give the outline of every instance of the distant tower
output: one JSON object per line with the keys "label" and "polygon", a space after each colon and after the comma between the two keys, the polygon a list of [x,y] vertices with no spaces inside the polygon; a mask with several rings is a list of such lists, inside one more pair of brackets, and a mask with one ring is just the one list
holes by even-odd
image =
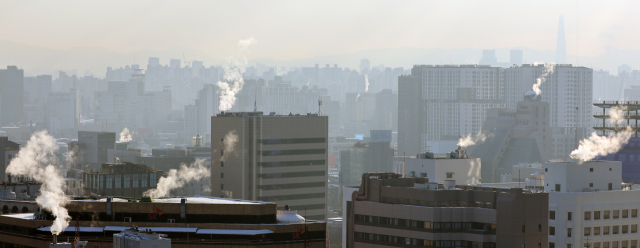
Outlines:
{"label": "distant tower", "polygon": [[559,64],[565,64],[567,63],[566,56],[566,44],[565,37],[563,16],[560,16],[559,23],[557,42],[556,53],[556,63]]}

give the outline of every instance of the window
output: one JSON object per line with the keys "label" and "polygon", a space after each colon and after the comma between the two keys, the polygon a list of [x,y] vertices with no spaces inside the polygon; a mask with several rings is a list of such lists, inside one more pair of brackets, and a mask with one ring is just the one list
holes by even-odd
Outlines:
{"label": "window", "polygon": [[220,161],[220,167],[224,167],[224,161]]}
{"label": "window", "polygon": [[594,211],[594,220],[599,220],[600,218],[600,211]]}
{"label": "window", "polygon": [[622,210],[622,218],[628,218],[628,210],[624,209],[626,210]]}
{"label": "window", "polygon": [[584,227],[584,236],[590,236],[590,232],[591,228],[589,227]]}
{"label": "window", "polygon": [[590,172],[593,172],[593,168],[590,168]]}
{"label": "window", "polygon": [[567,246],[566,244],[567,248],[571,248],[572,247],[571,244],[567,244]]}
{"label": "window", "polygon": [[612,171],[612,168],[609,168],[609,171]]}
{"label": "window", "polygon": [[626,225],[622,225],[622,234],[627,234],[628,232],[628,227],[630,226]]}
{"label": "window", "polygon": [[446,178],[452,178],[452,177],[454,173],[452,172],[447,172],[446,174]]}
{"label": "window", "polygon": [[633,224],[632,226],[631,224],[631,233],[637,233],[638,226],[637,224]]}
{"label": "window", "polygon": [[600,248],[600,243],[598,242],[594,242],[592,245],[593,248]]}
{"label": "window", "polygon": [[554,220],[555,220],[555,211],[550,211],[549,214],[549,219]]}
{"label": "window", "polygon": [[593,187],[593,183],[589,183],[589,187]]}
{"label": "window", "polygon": [[632,209],[631,212],[631,218],[636,218],[637,216],[637,214],[638,210],[636,209]]}
{"label": "window", "polygon": [[584,211],[584,220],[591,220],[591,213],[590,211],[586,211],[585,213]]}
{"label": "window", "polygon": [[603,242],[602,245],[603,248],[609,248],[610,243],[608,242]]}
{"label": "window", "polygon": [[221,184],[221,190],[224,190],[224,184]]}
{"label": "window", "polygon": [[549,235],[555,235],[555,227],[550,226],[549,229]]}
{"label": "window", "polygon": [[539,224],[538,227],[538,231],[541,232],[542,228],[541,224]]}
{"label": "window", "polygon": [[549,248],[555,248],[555,243],[553,242],[549,242]]}
{"label": "window", "polygon": [[567,220],[570,221],[572,220],[572,212],[568,212],[568,216]]}
{"label": "window", "polygon": [[[545,172],[548,172],[548,168],[545,168]],[[550,244],[552,244],[551,242]]]}
{"label": "window", "polygon": [[619,226],[615,225],[617,226],[613,226],[612,229],[612,234],[618,234],[619,232]]}
{"label": "window", "polygon": [[608,210],[604,211],[603,212],[604,218],[602,219],[609,219],[610,217],[610,211]]}
{"label": "window", "polygon": [[594,227],[593,230],[593,235],[596,236],[600,235],[600,227]]}
{"label": "window", "polygon": [[420,177],[425,178],[427,177],[427,173],[420,173]]}
{"label": "window", "polygon": [[628,248],[628,241],[621,241],[621,248]]}
{"label": "window", "polygon": [[603,235],[609,235],[610,231],[610,227],[608,226],[604,226],[603,229]]}
{"label": "window", "polygon": [[613,183],[609,183],[608,186],[608,190],[612,190],[613,189],[612,184]]}
{"label": "window", "polygon": [[567,228],[567,237],[572,237],[572,228]]}
{"label": "window", "polygon": [[561,185],[559,184],[555,184],[555,190],[556,192],[560,192],[561,190]]}
{"label": "window", "polygon": [[221,156],[224,156],[224,150],[221,150],[220,153]]}
{"label": "window", "polygon": [[630,244],[631,242],[630,248],[637,248],[637,240],[631,240],[631,241]]}
{"label": "window", "polygon": [[221,178],[224,178],[224,173],[219,174],[221,175]]}
{"label": "window", "polygon": [[613,219],[618,219],[619,217],[619,210],[613,210]]}
{"label": "window", "polygon": [[611,243],[611,247],[614,248],[618,248],[619,246],[619,242],[617,241],[612,241]]}

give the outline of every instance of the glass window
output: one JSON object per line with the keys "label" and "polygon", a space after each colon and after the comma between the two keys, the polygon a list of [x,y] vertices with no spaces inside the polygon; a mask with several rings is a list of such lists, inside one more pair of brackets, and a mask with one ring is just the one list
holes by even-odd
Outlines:
{"label": "glass window", "polygon": [[594,211],[593,214],[594,212],[594,220],[599,220],[600,218],[600,213],[602,212],[598,211]]}
{"label": "glass window", "polygon": [[571,221],[572,219],[572,212],[568,212],[568,216],[567,220]]}
{"label": "glass window", "polygon": [[594,227],[593,230],[593,235],[595,236],[600,235],[600,227]]}
{"label": "glass window", "polygon": [[621,244],[621,248],[628,248],[628,241],[622,241],[620,242]]}
{"label": "glass window", "polygon": [[549,248],[555,248],[555,243],[553,242],[549,242]]}
{"label": "glass window", "polygon": [[628,232],[628,227],[630,226],[626,225],[622,225],[622,234],[627,234]]}
{"label": "glass window", "polygon": [[107,175],[106,178],[106,187],[107,189],[111,189],[113,185],[113,175]]}
{"label": "glass window", "polygon": [[572,228],[567,228],[567,237],[572,237]]}
{"label": "glass window", "polygon": [[605,210],[604,212],[603,210],[603,219],[609,219],[610,217],[610,212],[609,210]]}
{"label": "glass window", "polygon": [[157,185],[157,174],[153,173],[152,172],[149,176],[150,183],[150,187],[156,187]]}
{"label": "glass window", "polygon": [[122,187],[122,175],[118,174],[116,175],[115,176],[115,186],[114,188],[118,189]]}
{"label": "glass window", "polygon": [[591,218],[591,213],[590,211],[586,211],[585,213],[584,211],[584,220],[590,220]]}
{"label": "glass window", "polygon": [[605,248],[609,248],[610,247],[610,243],[608,242],[602,242],[602,247]]}
{"label": "glass window", "polygon": [[619,226],[615,225],[617,226],[613,226],[612,229],[612,234],[618,234],[619,232]]}
{"label": "glass window", "polygon": [[549,235],[555,235],[555,227],[550,226],[549,229]]}
{"label": "glass window", "polygon": [[622,218],[628,218],[628,212],[630,212],[626,209],[624,210],[622,210]]}
{"label": "glass window", "polygon": [[549,219],[554,220],[555,220],[555,211],[549,211]]}
{"label": "glass window", "polygon": [[592,245],[593,248],[600,248],[600,242],[594,242]]}
{"label": "glass window", "polygon": [[612,241],[611,243],[611,247],[614,248],[619,248],[619,242],[617,241]]}
{"label": "glass window", "polygon": [[148,174],[142,174],[140,175],[141,177],[141,187],[148,187]]}
{"label": "glass window", "polygon": [[631,233],[637,233],[638,224],[637,226],[637,224],[633,224],[632,226],[631,224]]}
{"label": "glass window", "polygon": [[591,228],[589,227],[584,227],[584,236],[590,236],[590,232]]}
{"label": "glass window", "polygon": [[617,210],[613,210],[613,219],[618,219],[619,217],[619,212],[621,211]]}
{"label": "glass window", "polygon": [[608,226],[604,226],[603,229],[603,235],[609,235],[610,231],[610,227]]}
{"label": "glass window", "polygon": [[131,182],[131,176],[130,174],[127,174],[123,175],[124,184],[124,188],[130,188]]}
{"label": "glass window", "polygon": [[132,175],[133,179],[133,187],[136,188],[140,187],[140,175],[138,174],[134,174]]}
{"label": "glass window", "polygon": [[637,216],[637,209],[632,209],[631,212],[631,216],[632,218],[636,218]]}
{"label": "glass window", "polygon": [[637,240],[631,240],[630,248],[637,248]]}

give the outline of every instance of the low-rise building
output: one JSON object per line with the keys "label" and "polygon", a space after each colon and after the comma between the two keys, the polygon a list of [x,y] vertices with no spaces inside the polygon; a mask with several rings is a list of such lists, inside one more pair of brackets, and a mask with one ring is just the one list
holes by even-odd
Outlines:
{"label": "low-rise building", "polygon": [[[454,180],[460,184],[477,184],[481,183],[481,158],[469,158],[464,150],[460,149],[444,156],[441,156],[428,152],[409,157],[395,157],[393,161],[394,164],[393,169],[395,173],[403,174],[408,177],[417,177],[428,178],[430,182],[438,182],[442,183],[446,180]],[[464,155],[457,155],[459,152]]]}
{"label": "low-rise building", "polygon": [[148,166],[125,162],[116,164],[103,164],[101,170],[97,170],[93,172],[87,172],[83,173],[83,179],[84,195],[88,195],[92,193],[105,196],[135,197],[140,198],[145,191],[155,188],[159,179],[163,176],[163,171],[158,171]]}

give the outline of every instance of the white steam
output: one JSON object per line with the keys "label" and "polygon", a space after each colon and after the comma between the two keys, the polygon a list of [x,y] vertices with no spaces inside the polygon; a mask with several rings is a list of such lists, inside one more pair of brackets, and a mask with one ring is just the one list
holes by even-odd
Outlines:
{"label": "white steam", "polygon": [[171,190],[183,187],[189,183],[194,181],[198,181],[204,178],[208,178],[211,174],[209,168],[204,164],[204,160],[197,160],[188,167],[185,163],[181,164],[179,170],[174,169],[170,169],[166,177],[161,177],[158,182],[156,188],[147,190],[142,194],[145,196],[149,196],[155,198],[165,197],[169,194]]}
{"label": "white steam", "polygon": [[132,132],[127,128],[126,127],[120,132],[119,137],[120,135],[119,142],[129,142],[133,140],[132,136],[134,132]]}
{"label": "white steam", "polygon": [[228,155],[234,152],[235,146],[238,140],[237,132],[234,130],[226,134],[224,138],[224,152],[225,150],[223,157],[220,159],[224,161]]}
{"label": "white steam", "polygon": [[59,162],[55,154],[58,148],[56,140],[45,131],[38,131],[33,134],[25,146],[19,152],[6,169],[6,173],[16,176],[23,176],[28,177],[42,184],[40,190],[41,195],[36,198],[36,202],[41,208],[50,212],[55,218],[51,228],[51,233],[57,235],[64,231],[67,226],[69,226],[70,217],[66,208],[64,207],[68,200],[63,190],[64,182],[60,173],[55,166]]}
{"label": "white steam", "polygon": [[365,92],[368,92],[369,88],[369,84],[368,75],[366,74],[364,75],[365,79]]}
{"label": "white steam", "polygon": [[592,159],[598,156],[605,156],[609,154],[615,153],[621,149],[623,145],[627,143],[633,133],[632,127],[627,127],[626,131],[619,132],[614,135],[606,136],[600,136],[595,133],[593,133],[588,139],[584,139],[579,142],[579,147],[575,150],[570,153],[570,157],[573,159],[577,159],[581,161],[587,161]]}
{"label": "white steam", "polygon": [[473,136],[471,135],[467,135],[460,138],[458,143],[457,145],[461,147],[467,147],[473,145],[474,145],[477,143],[481,143],[485,141],[487,137],[487,136],[480,131],[477,135]]}
{"label": "white steam", "polygon": [[544,71],[542,75],[536,79],[536,83],[532,86],[532,90],[539,96],[541,94],[541,90],[540,88],[542,84],[542,83],[546,82],[549,74],[553,73],[554,69],[554,66],[552,65],[548,65],[550,66],[546,66]]}
{"label": "white steam", "polygon": [[228,63],[224,67],[224,78],[225,82],[221,81],[217,83],[219,96],[220,96],[219,105],[219,110],[222,111],[230,110],[233,106],[236,99],[236,95],[243,87],[244,83],[243,78],[243,74],[245,71],[248,63],[246,57],[245,57],[249,52],[247,48],[251,45],[255,44],[256,40],[251,36],[248,40],[240,40],[238,46],[238,58],[232,57],[228,59]]}
{"label": "white steam", "polygon": [[625,111],[627,111],[627,107],[623,106],[624,107],[612,107],[609,112],[609,116],[612,123],[613,121],[613,124],[618,125],[620,120],[625,120],[624,110]]}

